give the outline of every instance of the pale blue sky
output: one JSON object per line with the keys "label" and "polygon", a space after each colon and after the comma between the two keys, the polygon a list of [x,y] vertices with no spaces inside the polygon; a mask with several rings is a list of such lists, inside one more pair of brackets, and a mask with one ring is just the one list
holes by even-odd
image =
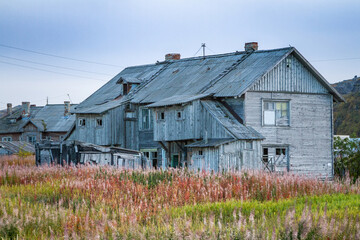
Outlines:
{"label": "pale blue sky", "polygon": [[[248,1],[224,0],[220,1],[202,0],[134,0],[130,1],[56,0],[0,0],[0,110],[5,108],[8,101],[16,105],[26,101],[44,106],[48,95],[50,103],[61,103],[68,98],[66,94],[70,94],[71,101],[79,103],[127,66],[151,63],[164,59],[165,53],[178,52],[184,57],[192,57],[204,41],[213,52],[207,50],[207,54],[232,52],[242,50],[245,42],[254,41],[259,42],[259,49],[266,49],[286,47],[290,45],[296,47],[316,68],[331,83],[351,78],[355,75],[360,75],[360,1]],[[117,65],[118,67],[93,64],[46,56],[4,47],[1,44],[29,50],[67,57]],[[105,74],[97,74],[58,68],[31,63],[28,61]],[[346,59],[355,58],[351,60],[323,61],[317,60]],[[37,68],[53,72],[46,72],[29,68]],[[53,71],[80,77],[57,74]]]}

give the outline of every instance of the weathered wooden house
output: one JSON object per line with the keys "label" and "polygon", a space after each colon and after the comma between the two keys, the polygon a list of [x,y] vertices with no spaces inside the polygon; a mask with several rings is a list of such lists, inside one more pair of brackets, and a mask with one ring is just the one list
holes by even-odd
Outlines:
{"label": "weathered wooden house", "polygon": [[30,105],[30,102],[23,102],[21,106],[12,108],[12,104],[7,104],[7,114],[0,119],[0,141],[25,141],[33,144],[43,139],[53,140],[58,141],[62,140],[74,123],[75,121],[75,115],[71,115],[71,112],[76,105],[71,105],[69,101],[65,101],[64,104],[50,104],[43,106]]}
{"label": "weathered wooden house", "polygon": [[101,88],[76,107],[76,124],[67,138],[104,145],[125,147],[142,151],[152,162],[153,166],[172,167],[186,166],[191,169],[201,169],[216,171],[248,169],[267,169],[271,171],[290,171],[298,173],[333,176],[333,101],[344,101],[341,96],[294,47],[269,50],[258,50],[257,43],[246,43],[244,51],[209,56],[180,59],[180,54],[167,54],[165,61],[153,64],[126,68]]}

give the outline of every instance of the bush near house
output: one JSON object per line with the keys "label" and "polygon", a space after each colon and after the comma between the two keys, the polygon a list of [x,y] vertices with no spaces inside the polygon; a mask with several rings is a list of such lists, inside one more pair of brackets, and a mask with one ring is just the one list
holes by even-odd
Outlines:
{"label": "bush near house", "polygon": [[334,165],[335,175],[336,175],[342,178],[348,173],[354,182],[359,178],[360,174],[360,140],[346,138],[342,140],[338,137],[336,137],[334,142],[335,156],[335,160]]}
{"label": "bush near house", "polygon": [[359,239],[360,227],[358,212],[360,212],[360,184],[351,182],[349,178],[338,181],[322,181],[289,174],[279,175],[255,171],[220,174],[214,174],[201,172],[193,173],[185,170],[153,171],[132,171],[115,169],[110,167],[81,166],[75,167],[48,166],[44,167],[11,165],[5,164],[0,171],[0,235],[6,239],[93,239],[97,238],[102,239]]}

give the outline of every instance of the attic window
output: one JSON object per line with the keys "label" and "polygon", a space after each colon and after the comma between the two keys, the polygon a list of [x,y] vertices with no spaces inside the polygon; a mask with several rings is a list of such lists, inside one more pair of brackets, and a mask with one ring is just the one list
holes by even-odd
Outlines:
{"label": "attic window", "polygon": [[85,126],[86,124],[86,122],[84,118],[80,118],[79,120],[79,124],[77,125],[81,126]]}
{"label": "attic window", "polygon": [[290,58],[286,58],[286,64],[287,68],[290,68],[291,67],[292,59]]}

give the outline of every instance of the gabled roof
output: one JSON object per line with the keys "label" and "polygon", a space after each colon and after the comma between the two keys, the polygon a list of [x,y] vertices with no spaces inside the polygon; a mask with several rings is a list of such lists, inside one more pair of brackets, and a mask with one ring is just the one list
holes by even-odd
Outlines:
{"label": "gabled roof", "polygon": [[245,126],[238,122],[236,118],[219,102],[210,100],[202,100],[201,102],[205,109],[224,127],[230,135],[232,135],[235,139],[244,140],[259,140],[266,138],[249,126]]}
{"label": "gabled roof", "polygon": [[142,83],[121,100],[142,104],[149,104],[161,101],[174,96],[193,96],[201,94],[212,95],[215,97],[230,97],[241,96],[252,86],[284,59],[291,54],[298,58],[304,65],[333,96],[336,101],[343,101],[342,97],[293,46],[279,49],[267,50],[261,50],[250,52],[236,52],[232,53],[189,58],[167,61],[155,64],[131,67],[125,69],[97,91],[79,105],[76,111],[80,111],[84,113],[94,105],[100,105],[117,98],[122,94],[122,85],[117,83],[121,78],[126,79],[141,79]]}
{"label": "gabled roof", "polygon": [[[23,128],[28,124],[31,123],[37,127],[38,131],[53,132],[67,132],[71,127],[75,120],[75,115],[64,116],[64,104],[50,104],[45,106],[30,107],[30,116],[23,118],[21,116],[22,109],[20,108],[15,111],[10,115],[4,117],[0,119],[0,133],[18,133],[23,132]],[[74,112],[73,111],[76,105],[72,104],[70,112]],[[11,123],[9,119],[17,119],[16,123]]]}

